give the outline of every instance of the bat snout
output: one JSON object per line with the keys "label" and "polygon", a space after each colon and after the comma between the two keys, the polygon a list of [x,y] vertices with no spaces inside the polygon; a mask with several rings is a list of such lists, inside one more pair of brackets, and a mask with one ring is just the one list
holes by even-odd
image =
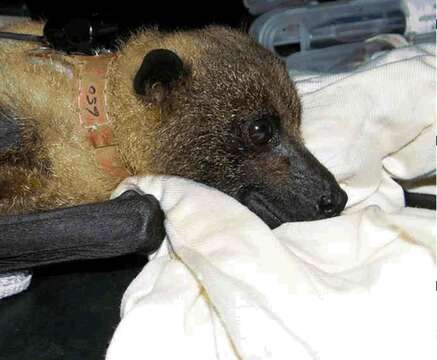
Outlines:
{"label": "bat snout", "polygon": [[338,186],[330,192],[322,195],[319,200],[317,204],[318,213],[325,218],[336,216],[340,214],[344,209],[348,200],[347,193]]}

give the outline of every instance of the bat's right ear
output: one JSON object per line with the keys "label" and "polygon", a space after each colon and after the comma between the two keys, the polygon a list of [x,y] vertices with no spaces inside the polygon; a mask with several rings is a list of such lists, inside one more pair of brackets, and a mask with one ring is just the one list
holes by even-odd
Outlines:
{"label": "bat's right ear", "polygon": [[182,60],[176,53],[166,49],[156,49],[147,53],[134,79],[134,90],[139,95],[149,97],[155,102],[160,103],[168,96],[178,81],[182,79],[187,73]]}

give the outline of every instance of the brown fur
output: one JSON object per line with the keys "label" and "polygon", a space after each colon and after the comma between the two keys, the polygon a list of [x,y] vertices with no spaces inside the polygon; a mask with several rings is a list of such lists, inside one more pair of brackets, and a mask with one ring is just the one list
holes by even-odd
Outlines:
{"label": "brown fur", "polygon": [[[241,186],[241,178],[249,177],[261,183],[273,174],[278,174],[277,179],[284,175],[285,157],[270,161],[267,155],[243,152],[234,131],[238,124],[261,114],[274,115],[280,119],[286,135],[299,141],[300,104],[295,90],[281,62],[241,32],[219,27],[210,27],[203,30],[175,33],[163,33],[156,30],[142,30],[121,45],[109,69],[108,90],[109,115],[115,124],[114,133],[118,140],[120,155],[132,175],[156,174],[178,175],[203,182],[235,195]],[[78,120],[77,95],[78,90],[67,74],[76,70],[68,56],[56,66],[31,60],[35,44],[0,40],[0,105],[6,104],[25,125],[22,138],[23,148],[17,153],[0,156],[0,214],[25,212],[104,200],[122,179],[111,177],[98,169],[91,147],[84,138],[74,136],[73,127]],[[161,104],[135,94],[132,85],[133,79],[144,57],[149,51],[158,48],[169,49],[178,54],[189,74]],[[42,34],[42,23],[30,22],[12,26],[8,30],[25,33]],[[251,166],[256,162],[262,166]]]}

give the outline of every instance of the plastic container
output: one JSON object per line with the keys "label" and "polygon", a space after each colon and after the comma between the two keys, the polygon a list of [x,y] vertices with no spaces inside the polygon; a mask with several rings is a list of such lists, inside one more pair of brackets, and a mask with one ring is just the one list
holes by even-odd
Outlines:
{"label": "plastic container", "polygon": [[384,34],[403,34],[410,40],[422,38],[424,34],[435,31],[435,3],[431,0],[356,0],[322,3],[312,2],[303,6],[290,6],[288,1],[246,0],[247,5],[251,4],[255,10],[260,11],[263,5],[283,4],[257,18],[253,23],[249,31],[250,35],[264,46],[283,58],[291,72],[295,71],[334,72],[350,71],[378,51],[387,50],[387,43],[379,41],[367,41],[377,35]]}
{"label": "plastic container", "polygon": [[357,67],[371,58],[375,53],[392,49],[393,47],[389,43],[375,39],[371,41],[332,46],[326,48],[296,53],[284,59],[291,77],[299,73],[339,73],[352,71]]}
{"label": "plastic container", "polygon": [[400,0],[381,0],[383,1],[351,2],[341,2],[329,3],[299,7],[279,7],[257,18],[253,23],[250,29],[250,35],[256,39],[265,47],[275,52],[277,47],[287,45],[296,52],[322,48],[329,46],[362,41],[382,33],[403,33],[405,29],[405,17],[401,9]]}

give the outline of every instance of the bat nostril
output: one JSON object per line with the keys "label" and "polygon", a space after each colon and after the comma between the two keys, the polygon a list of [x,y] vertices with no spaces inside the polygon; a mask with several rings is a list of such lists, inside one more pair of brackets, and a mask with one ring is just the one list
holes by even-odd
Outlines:
{"label": "bat nostril", "polygon": [[333,201],[332,196],[323,195],[320,199],[318,205],[319,211],[326,216],[331,216],[335,214],[336,210],[335,202]]}
{"label": "bat nostril", "polygon": [[326,217],[330,217],[335,216],[340,214],[345,207],[348,199],[347,194],[341,189],[337,190],[339,191],[334,191],[330,194],[321,196],[317,205],[319,213]]}

